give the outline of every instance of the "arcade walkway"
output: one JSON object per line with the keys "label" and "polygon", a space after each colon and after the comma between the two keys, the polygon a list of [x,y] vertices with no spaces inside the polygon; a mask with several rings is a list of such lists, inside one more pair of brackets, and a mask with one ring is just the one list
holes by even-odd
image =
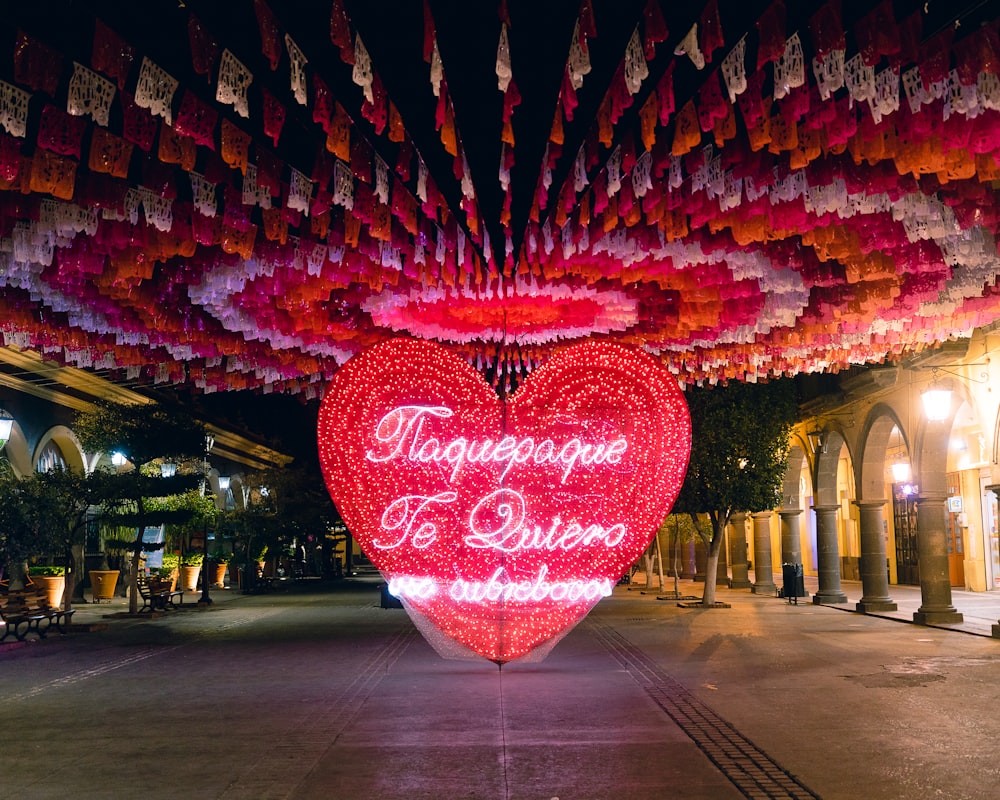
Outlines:
{"label": "arcade walkway", "polygon": [[[620,586],[539,665],[442,661],[415,631],[403,611],[379,608],[376,584],[355,580],[334,589],[296,590],[252,597],[216,590],[211,610],[186,609],[149,622],[111,616],[118,608],[82,606],[77,619],[106,629],[0,648],[0,798],[244,798],[609,800],[613,798],[823,798],[827,800],[995,797],[1000,773],[995,747],[1000,738],[1000,640],[779,599],[720,589],[726,609],[687,609]],[[682,582],[682,594],[701,590]]]}

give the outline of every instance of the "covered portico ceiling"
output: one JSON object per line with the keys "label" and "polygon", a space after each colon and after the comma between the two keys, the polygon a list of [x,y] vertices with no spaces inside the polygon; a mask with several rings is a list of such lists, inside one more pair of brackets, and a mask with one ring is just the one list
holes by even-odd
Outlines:
{"label": "covered portico ceiling", "polygon": [[5,44],[0,71],[0,320],[4,343],[137,382],[190,384],[205,391],[256,388],[316,395],[342,362],[370,344],[399,335],[444,341],[497,381],[532,369],[557,346],[596,335],[656,353],[685,383],[759,379],[892,360],[971,331],[1000,317],[996,236],[1000,218],[1000,40],[994,4],[972,0],[682,3],[641,0],[365,1],[43,0],[8,5],[0,25]]}

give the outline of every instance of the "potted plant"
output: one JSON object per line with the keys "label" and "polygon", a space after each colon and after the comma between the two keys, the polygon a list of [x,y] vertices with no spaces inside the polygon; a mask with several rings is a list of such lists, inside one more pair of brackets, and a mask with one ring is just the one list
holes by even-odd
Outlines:
{"label": "potted plant", "polygon": [[114,549],[114,539],[105,539],[105,554],[98,569],[92,569],[88,571],[93,603],[110,602],[115,595],[117,585],[121,570],[111,568],[108,562],[107,553]]}
{"label": "potted plant", "polygon": [[203,554],[196,551],[187,551],[181,559],[181,585],[184,592],[193,592],[197,591],[199,578],[203,562]]}
{"label": "potted plant", "polygon": [[225,577],[231,557],[231,555],[226,553],[221,548],[215,550],[211,557],[211,561],[214,565],[215,570],[214,577],[214,585],[218,588],[224,588],[225,584]]}
{"label": "potted plant", "polygon": [[175,590],[179,576],[180,558],[176,553],[168,552],[163,554],[162,563],[161,567],[157,571],[158,577],[164,581],[169,582],[171,591]]}
{"label": "potted plant", "polygon": [[28,573],[32,583],[46,591],[47,603],[50,608],[60,608],[65,590],[65,574],[66,570],[64,566],[51,566],[35,565],[29,567]]}

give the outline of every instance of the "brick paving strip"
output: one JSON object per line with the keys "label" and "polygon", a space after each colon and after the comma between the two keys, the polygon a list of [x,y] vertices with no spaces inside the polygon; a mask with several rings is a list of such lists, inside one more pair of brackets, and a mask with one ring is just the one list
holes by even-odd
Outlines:
{"label": "brick paving strip", "polygon": [[748,798],[755,800],[819,800],[819,796],[804,785],[679,683],[664,672],[638,648],[611,627],[596,621],[588,621],[599,640],[647,693],[676,723],[735,786]]}

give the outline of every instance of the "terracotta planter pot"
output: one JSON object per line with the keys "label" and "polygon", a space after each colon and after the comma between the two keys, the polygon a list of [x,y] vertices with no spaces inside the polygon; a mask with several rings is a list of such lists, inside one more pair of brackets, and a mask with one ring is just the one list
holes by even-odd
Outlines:
{"label": "terracotta planter pot", "polygon": [[225,578],[228,568],[228,564],[216,564],[214,568],[214,586],[218,588],[224,588],[225,584]]}
{"label": "terracotta planter pot", "polygon": [[181,566],[181,584],[183,592],[195,592],[198,588],[198,582],[201,570],[201,566]]}
{"label": "terracotta planter pot", "polygon": [[46,592],[48,606],[52,608],[61,608],[62,601],[65,589],[65,575],[54,576],[32,575],[30,580],[37,586],[43,588]]}
{"label": "terracotta planter pot", "polygon": [[120,572],[117,570],[90,570],[89,574],[93,598],[95,602],[105,601],[110,602],[114,595],[115,589]]}

